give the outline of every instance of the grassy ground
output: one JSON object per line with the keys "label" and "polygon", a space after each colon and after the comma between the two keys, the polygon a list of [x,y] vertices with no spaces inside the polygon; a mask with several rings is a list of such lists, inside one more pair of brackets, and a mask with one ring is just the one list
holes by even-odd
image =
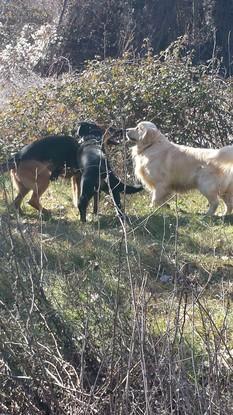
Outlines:
{"label": "grassy ground", "polygon": [[[117,219],[110,199],[102,197],[99,217],[93,217],[90,205],[87,224],[81,224],[76,209],[72,207],[70,186],[65,182],[58,182],[51,185],[43,199],[43,205],[52,210],[51,219],[43,220],[30,206],[23,205],[25,216],[19,219],[12,210],[7,211],[5,196],[1,193],[2,235],[0,246],[2,253],[0,268],[1,301],[9,305],[15,300],[15,294],[11,284],[17,284],[15,277],[6,278],[9,260],[9,252],[12,248],[22,267],[22,285],[28,279],[22,258],[33,257],[38,267],[36,278],[40,280],[53,307],[72,328],[74,337],[78,343],[83,334],[104,366],[108,367],[108,377],[115,377],[114,384],[124,384],[124,404],[113,412],[98,408],[99,413],[126,413],[122,408],[134,400],[141,409],[133,412],[132,405],[129,413],[230,414],[233,400],[231,395],[233,350],[233,218],[207,218],[201,213],[207,210],[206,201],[196,192],[172,200],[169,207],[158,209],[149,208],[150,198],[146,192],[126,198],[125,202],[131,225],[123,227]],[[143,385],[144,401],[135,397],[139,392],[139,378]],[[11,185],[6,181],[7,194],[11,197]]]}

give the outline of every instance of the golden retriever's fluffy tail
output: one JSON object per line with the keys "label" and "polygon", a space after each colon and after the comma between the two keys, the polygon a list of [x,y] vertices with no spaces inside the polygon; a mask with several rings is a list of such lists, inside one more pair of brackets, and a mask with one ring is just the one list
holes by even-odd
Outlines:
{"label": "golden retriever's fluffy tail", "polygon": [[216,155],[214,157],[214,161],[219,162],[217,163],[228,164],[232,164],[233,166],[233,145],[228,145],[230,146],[226,146],[218,150],[217,151]]}

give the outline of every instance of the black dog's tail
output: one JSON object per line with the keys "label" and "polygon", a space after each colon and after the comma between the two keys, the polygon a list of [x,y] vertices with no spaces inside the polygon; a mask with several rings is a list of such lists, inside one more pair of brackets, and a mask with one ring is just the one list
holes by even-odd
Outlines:
{"label": "black dog's tail", "polygon": [[127,185],[121,182],[121,188],[123,189],[119,191],[121,192],[125,192],[127,194],[133,194],[138,192],[142,190],[143,190],[143,186],[138,184],[139,185]]}
{"label": "black dog's tail", "polygon": [[109,177],[110,185],[112,190],[116,189],[120,192],[124,192],[127,194],[133,194],[143,190],[143,186],[138,184],[139,185],[129,185],[125,184],[117,177],[111,172],[110,171]]}
{"label": "black dog's tail", "polygon": [[15,168],[17,166],[19,159],[18,161],[17,157],[14,157],[1,164],[0,165],[0,174],[2,174],[10,170]]}

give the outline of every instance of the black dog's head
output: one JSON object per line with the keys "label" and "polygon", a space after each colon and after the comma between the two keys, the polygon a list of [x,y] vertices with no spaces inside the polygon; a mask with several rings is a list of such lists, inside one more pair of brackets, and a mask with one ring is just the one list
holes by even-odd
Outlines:
{"label": "black dog's head", "polygon": [[76,133],[79,137],[83,137],[92,136],[98,139],[102,140],[103,135],[104,133],[104,129],[99,126],[96,123],[92,122],[88,122],[84,121],[79,123],[78,122]]}
{"label": "black dog's head", "polygon": [[105,130],[104,128],[93,122],[82,121],[77,124],[76,127],[75,131],[75,135],[87,141],[94,138],[95,140],[99,142],[108,144],[117,145],[119,144],[123,134],[122,129],[118,129],[114,127],[111,126]]}

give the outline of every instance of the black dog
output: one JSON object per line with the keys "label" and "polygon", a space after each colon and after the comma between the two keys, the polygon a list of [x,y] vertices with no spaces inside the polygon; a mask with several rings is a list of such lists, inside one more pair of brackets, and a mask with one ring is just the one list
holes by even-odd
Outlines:
{"label": "black dog", "polygon": [[144,188],[140,185],[131,186],[125,184],[114,174],[104,151],[104,144],[106,141],[110,144],[117,144],[120,142],[115,140],[117,135],[122,134],[122,130],[111,128],[104,134],[103,129],[94,123],[84,122],[80,122],[77,133],[79,137],[79,143],[81,146],[81,150],[78,155],[78,163],[80,167],[80,178],[77,174],[75,177],[76,184],[79,189],[76,193],[79,194],[78,206],[80,213],[81,219],[84,223],[86,220],[86,211],[90,200],[93,196],[95,197],[94,212],[97,213],[97,204],[98,194],[101,190],[112,196],[114,203],[119,215],[122,216],[122,211],[120,193],[124,192],[127,194],[137,193]]}
{"label": "black dog", "polygon": [[55,135],[43,138],[25,146],[8,161],[0,166],[0,174],[10,170],[12,182],[17,191],[17,195],[13,202],[14,207],[19,211],[21,211],[20,207],[23,199],[30,190],[33,190],[32,196],[28,203],[34,208],[45,213],[49,212],[40,205],[40,198],[48,187],[50,181],[57,177],[64,172],[72,176],[79,170],[79,154],[81,150],[81,146],[75,138],[69,136]]}

